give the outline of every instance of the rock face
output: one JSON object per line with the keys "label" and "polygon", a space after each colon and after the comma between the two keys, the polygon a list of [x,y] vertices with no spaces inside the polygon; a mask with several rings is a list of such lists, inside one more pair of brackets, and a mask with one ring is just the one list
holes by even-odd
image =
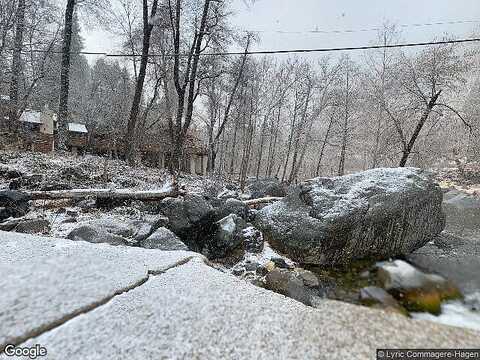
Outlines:
{"label": "rock face", "polygon": [[42,219],[29,219],[19,223],[15,228],[15,232],[30,234],[48,233],[50,230],[51,225],[50,224],[48,220]]}
{"label": "rock face", "polygon": [[72,230],[66,238],[77,241],[85,241],[93,243],[108,243],[112,245],[137,245],[142,241],[146,239],[151,235],[159,228],[167,225],[168,219],[161,216],[145,216],[143,220],[135,219],[131,219],[120,217],[110,216],[80,225]]}
{"label": "rock face", "polygon": [[0,191],[0,221],[1,221],[10,217],[17,217],[24,216],[28,212],[29,208],[29,197],[21,192],[9,190]]}
{"label": "rock face", "polygon": [[157,229],[154,233],[144,240],[140,241],[139,246],[144,248],[151,249],[156,249],[160,250],[169,251],[183,250],[188,251],[188,247],[171,231],[163,227]]}
{"label": "rock face", "polygon": [[234,214],[230,214],[216,223],[217,229],[212,241],[208,245],[208,258],[220,258],[224,257],[233,250],[240,247],[244,241],[243,234],[243,230],[247,227],[247,223],[240,217]]}
{"label": "rock face", "polygon": [[266,240],[276,249],[289,255],[292,260],[303,263],[326,265],[345,264],[357,259],[382,259],[410,253],[424,245],[442,231],[445,225],[445,217],[442,211],[442,192],[439,186],[432,181],[427,173],[415,168],[394,168],[390,169],[375,169],[342,177],[318,178],[302,183],[284,199],[262,209],[256,215],[255,224],[264,234]]}
{"label": "rock face", "polygon": [[124,237],[110,232],[100,226],[96,226],[92,224],[87,224],[85,225],[81,225],[72,230],[68,235],[67,238],[71,240],[78,241],[84,241],[92,243],[107,243],[111,245],[127,245],[127,241]]}
{"label": "rock face", "polygon": [[453,190],[445,194],[445,199],[443,203],[444,210],[447,214],[447,226],[471,229],[480,229],[480,198],[476,196],[460,192],[460,191]]}
{"label": "rock face", "polygon": [[278,197],[282,197],[286,196],[287,192],[286,186],[281,183],[278,179],[272,178],[265,178],[263,179],[253,179],[247,181],[247,189],[250,193],[250,197],[253,199],[266,197],[267,196]]}
{"label": "rock face", "polygon": [[188,194],[181,198],[168,198],[162,201],[160,205],[160,212],[169,219],[168,229],[175,233],[192,251],[200,252],[203,248],[207,239],[214,231],[215,210],[205,199],[203,196],[195,194]]}

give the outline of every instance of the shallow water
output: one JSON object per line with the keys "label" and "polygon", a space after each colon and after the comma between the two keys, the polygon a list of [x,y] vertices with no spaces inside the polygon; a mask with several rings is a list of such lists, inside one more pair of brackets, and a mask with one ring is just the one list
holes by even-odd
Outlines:
{"label": "shallow water", "polygon": [[426,320],[452,326],[467,328],[476,330],[480,330],[480,292],[466,296],[465,302],[461,301],[454,301],[442,303],[442,313],[438,316],[427,313],[411,313],[411,316],[416,319]]}

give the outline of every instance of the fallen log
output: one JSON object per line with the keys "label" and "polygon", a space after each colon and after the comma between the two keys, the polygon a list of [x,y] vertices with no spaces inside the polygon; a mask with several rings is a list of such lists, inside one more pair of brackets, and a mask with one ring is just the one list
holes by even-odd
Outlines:
{"label": "fallen log", "polygon": [[281,200],[284,198],[282,197],[263,197],[265,198],[261,198],[248,200],[243,201],[245,205],[252,206],[260,204],[269,203]]}
{"label": "fallen log", "polygon": [[37,191],[25,192],[32,200],[47,200],[70,199],[83,199],[87,198],[108,199],[131,200],[152,201],[156,201],[164,199],[168,197],[177,197],[182,193],[174,188],[166,188],[168,189],[139,191],[133,191],[129,189],[80,189],[66,190],[44,191]]}

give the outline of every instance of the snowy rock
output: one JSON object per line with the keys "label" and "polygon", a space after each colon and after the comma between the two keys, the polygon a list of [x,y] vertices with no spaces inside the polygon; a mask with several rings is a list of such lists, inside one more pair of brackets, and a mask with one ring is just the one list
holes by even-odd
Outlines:
{"label": "snowy rock", "polygon": [[68,239],[75,241],[84,241],[92,243],[107,243],[111,245],[127,245],[128,243],[127,239],[119,235],[110,232],[106,229],[100,226],[92,224],[84,224],[86,225],[81,225],[73,229],[67,236]]}
{"label": "snowy rock", "polygon": [[230,198],[225,201],[219,208],[217,212],[216,218],[219,220],[231,214],[234,214],[245,220],[248,218],[249,207],[241,201],[236,199]]}
{"label": "snowy rock", "polygon": [[161,227],[148,237],[144,240],[140,241],[139,246],[143,248],[152,249],[156,249],[160,250],[169,251],[183,250],[188,251],[188,247],[171,231],[163,227]]}
{"label": "snowy rock", "polygon": [[252,199],[261,198],[269,196],[276,197],[282,197],[286,196],[287,192],[287,187],[283,184],[276,178],[265,178],[263,179],[251,179],[247,180],[247,191],[249,192]]}
{"label": "snowy rock", "polygon": [[42,219],[29,219],[20,222],[19,224],[14,227],[15,232],[30,234],[48,233],[50,230],[50,223],[48,220]]}
{"label": "snowy rock", "polygon": [[384,289],[388,291],[404,305],[408,310],[415,311],[425,311],[436,314],[440,313],[441,309],[441,301],[446,300],[461,298],[461,294],[457,287],[449,281],[438,275],[424,273],[406,262],[401,260],[396,260],[392,262],[386,262],[378,264],[378,278]]}
{"label": "snowy rock", "polygon": [[188,194],[181,198],[168,198],[162,201],[159,209],[162,214],[167,217],[169,221],[168,228],[172,231],[192,250],[199,252],[203,249],[207,239],[214,233],[215,228],[214,224],[215,216],[214,208],[207,202],[203,196],[195,194]]}
{"label": "snowy rock", "polygon": [[262,233],[259,230],[252,226],[249,226],[242,230],[242,235],[244,243],[245,251],[252,253],[261,253],[264,247],[264,242]]}
{"label": "snowy rock", "polygon": [[284,199],[268,206],[256,213],[255,224],[263,233],[266,240],[274,247],[297,262],[325,265],[347,263],[357,259],[382,259],[410,253],[424,245],[443,230],[445,219],[441,206],[442,200],[442,191],[424,171],[412,168],[399,168],[395,169],[375,169],[342,177],[318,178],[302,183]]}
{"label": "snowy rock", "polygon": [[230,214],[216,223],[217,229],[212,241],[208,245],[208,252],[209,258],[222,258],[228,255],[232,251],[242,245],[243,241],[242,231],[247,227],[246,221],[234,214]]}
{"label": "snowy rock", "polygon": [[[321,359],[337,360],[353,358],[359,360],[370,359],[380,345],[398,348],[473,348],[479,344],[477,332],[421,321],[417,321],[336,301],[323,300],[314,309],[209,267],[195,253],[154,251],[131,247],[117,247],[10,233],[0,233],[0,282],[2,293],[0,299],[0,344],[21,343],[22,347],[40,344],[48,349],[47,359],[67,359],[71,360],[100,359],[136,360],[157,359]],[[9,358],[2,354],[0,358]]]}
{"label": "snowy rock", "polygon": [[0,209],[3,208],[0,212],[0,221],[1,221],[10,217],[17,217],[24,216],[29,210],[29,197],[21,192],[9,190],[2,190],[0,193]]}

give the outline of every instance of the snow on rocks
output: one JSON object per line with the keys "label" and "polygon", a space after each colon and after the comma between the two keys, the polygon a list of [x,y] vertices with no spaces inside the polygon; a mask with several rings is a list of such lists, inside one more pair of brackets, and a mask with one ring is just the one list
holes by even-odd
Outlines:
{"label": "snow on rocks", "polygon": [[165,227],[161,227],[152,234],[145,239],[139,242],[139,246],[143,248],[150,249],[156,249],[166,251],[174,251],[181,250],[188,251],[188,247],[172,232]]}
{"label": "snow on rocks", "polygon": [[372,169],[371,170],[341,177],[311,179],[301,184],[283,200],[274,203],[257,212],[254,224],[263,232],[268,243],[298,262],[322,265],[331,265],[347,263],[357,259],[383,259],[410,253],[424,245],[444,229],[445,219],[441,206],[442,200],[442,191],[431,179],[429,174],[421,170],[413,168]]}

